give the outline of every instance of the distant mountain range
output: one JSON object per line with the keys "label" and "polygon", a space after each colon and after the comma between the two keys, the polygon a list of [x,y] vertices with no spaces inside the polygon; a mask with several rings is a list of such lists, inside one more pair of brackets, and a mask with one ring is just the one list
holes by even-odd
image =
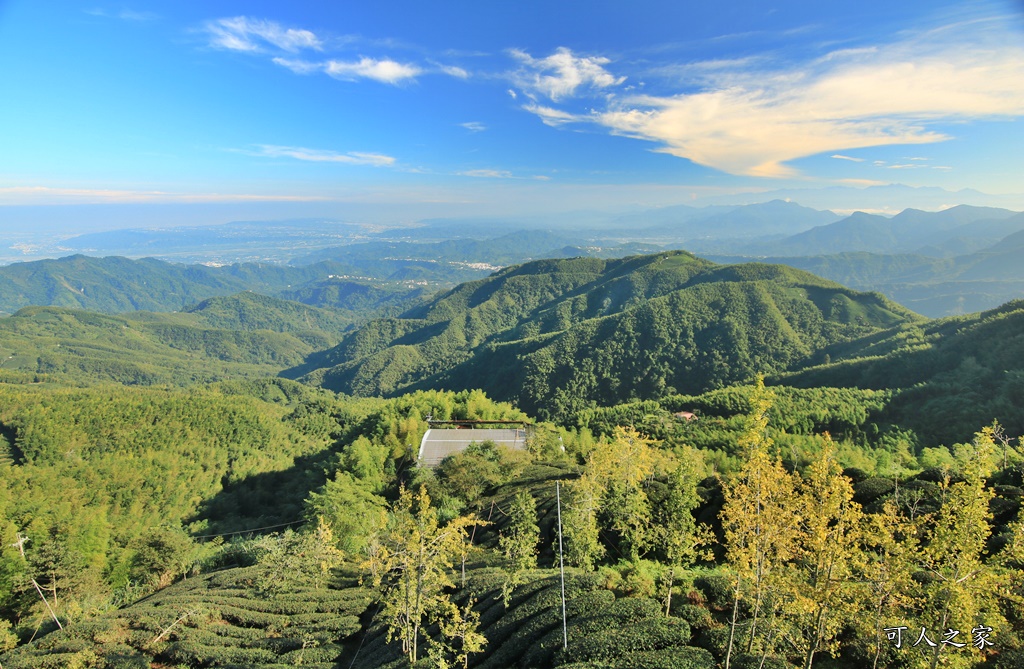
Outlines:
{"label": "distant mountain range", "polygon": [[515,229],[512,222],[437,220],[416,228],[379,230],[324,221],[296,221],[267,224],[262,242],[258,223],[201,228],[190,243],[185,229],[112,232],[78,238],[83,247],[103,239],[135,244],[135,250],[160,250],[191,243],[193,249],[217,249],[219,243],[289,245],[289,263],[257,262],[179,265],[151,259],[99,258],[80,256],[0,266],[0,314],[31,305],[52,305],[119,313],[133,310],[178,311],[210,297],[246,290],[354,312],[353,316],[399,311],[441,289],[486,276],[503,267],[542,258],[598,257],[614,258],[680,247],[717,261],[734,263],[752,260],[788,264],[860,290],[877,290],[915,311],[933,317],[984,310],[1024,295],[1024,240],[1024,214],[1004,209],[961,205],[934,212],[909,209],[892,218],[860,212],[844,217],[781,200],[741,206],[669,207],[596,220],[581,218],[572,225],[551,229]]}

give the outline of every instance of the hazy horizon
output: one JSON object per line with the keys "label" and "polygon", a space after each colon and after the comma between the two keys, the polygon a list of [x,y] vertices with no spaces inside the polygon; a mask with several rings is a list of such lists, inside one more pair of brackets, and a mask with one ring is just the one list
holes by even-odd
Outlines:
{"label": "hazy horizon", "polygon": [[[0,121],[12,131],[0,140],[0,232],[72,235],[103,230],[317,217],[397,225],[435,217],[495,216],[519,218],[582,210],[603,213],[678,205],[739,204],[780,196],[813,208],[893,214],[908,206],[933,210],[964,203],[1024,209],[1018,156],[1024,149],[1024,13],[1017,2],[864,2],[852,8],[792,1],[768,10],[753,1],[721,7],[685,7],[670,3],[579,5],[454,6],[324,7],[317,3],[140,3],[112,6],[66,1],[44,5],[17,0],[0,4],[0,53],[20,66],[7,74]],[[913,187],[885,199],[870,187],[891,184]]]}

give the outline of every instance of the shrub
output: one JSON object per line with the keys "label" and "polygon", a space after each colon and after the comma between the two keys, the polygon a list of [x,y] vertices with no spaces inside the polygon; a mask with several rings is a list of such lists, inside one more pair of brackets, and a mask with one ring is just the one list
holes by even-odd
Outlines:
{"label": "shrub", "polygon": [[728,609],[732,606],[733,594],[732,579],[724,573],[717,572],[698,577],[694,581],[695,587],[702,592],[708,604],[708,608],[712,610],[723,611]]}
{"label": "shrub", "polygon": [[714,626],[714,621],[709,610],[703,607],[691,604],[683,604],[676,607],[674,607],[672,613],[679,618],[687,622],[692,629],[701,630],[710,628]]}
{"label": "shrub", "polygon": [[705,649],[685,646],[659,650],[631,653],[611,662],[607,666],[611,669],[633,669],[637,667],[643,667],[643,669],[715,669],[715,658]]}
{"label": "shrub", "polygon": [[560,656],[573,661],[591,661],[606,662],[630,653],[658,650],[686,645],[690,639],[690,628],[686,622],[678,619],[652,618],[621,627],[609,627],[598,633],[576,640]]}

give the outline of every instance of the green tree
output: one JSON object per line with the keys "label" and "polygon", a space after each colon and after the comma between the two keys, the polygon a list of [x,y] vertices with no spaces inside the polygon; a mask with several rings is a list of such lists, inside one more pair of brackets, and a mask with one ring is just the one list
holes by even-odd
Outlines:
{"label": "green tree", "polygon": [[257,588],[265,594],[276,595],[285,593],[296,588],[308,588],[321,589],[326,585],[333,569],[341,563],[343,556],[336,546],[336,542],[330,527],[324,519],[318,518],[316,528],[299,532],[286,531],[283,535],[265,538],[263,553],[258,561],[260,572],[257,578]]}
{"label": "green tree", "polygon": [[895,499],[889,498],[883,505],[881,512],[866,516],[864,545],[865,549],[865,562],[862,568],[863,577],[866,586],[865,605],[871,614],[867,628],[860,635],[869,642],[873,669],[889,664],[882,658],[889,650],[884,629],[900,618],[900,613],[909,608],[917,587],[913,578],[919,546],[918,531],[919,524],[905,517]]}
{"label": "green tree", "polygon": [[695,462],[700,454],[688,448],[682,455],[677,466],[670,474],[668,480],[668,493],[654,514],[654,532],[666,558],[668,572],[664,579],[666,588],[665,599],[665,613],[670,616],[673,590],[677,574],[693,564],[700,554],[700,548],[714,540],[710,530],[704,525],[699,531],[692,512],[702,503],[697,488],[697,470]]}
{"label": "green tree", "polygon": [[[951,483],[948,476],[942,486],[942,506],[926,520],[918,566],[921,571],[920,593],[915,604],[920,622],[929,630],[938,630],[940,634],[950,629],[967,631],[983,625],[999,630],[1005,623],[998,609],[997,596],[1003,587],[1002,576],[995,565],[984,562],[985,547],[991,531],[989,506],[994,492],[985,486],[985,477],[991,473],[995,450],[991,428],[985,428],[972,442],[957,449],[957,458],[963,480]],[[949,652],[948,646],[935,639],[936,644],[914,658],[914,666],[935,669],[941,662],[944,667],[971,667],[978,659],[978,649],[968,644],[971,653]]]}
{"label": "green tree", "polygon": [[442,602],[434,616],[440,632],[440,639],[433,640],[427,652],[438,669],[448,669],[452,666],[447,659],[451,656],[454,661],[454,666],[468,669],[469,654],[482,652],[487,642],[486,637],[478,631],[480,614],[473,610],[474,600],[470,599],[462,609],[449,600]]}
{"label": "green tree", "polygon": [[446,589],[454,587],[452,569],[462,552],[468,528],[482,522],[472,517],[460,517],[441,527],[438,515],[424,486],[416,493],[402,487],[384,528],[371,543],[367,565],[375,586],[381,588],[382,614],[387,622],[389,642],[397,637],[411,666],[418,660],[421,629],[426,621],[440,615],[450,601]]}
{"label": "green tree", "polygon": [[338,471],[333,480],[328,481],[319,492],[311,493],[305,504],[305,515],[310,522],[318,522],[321,518],[330,529],[337,544],[345,553],[354,554],[364,549],[369,537],[383,526],[386,520],[386,501],[374,492],[374,482],[363,479],[347,471]]}
{"label": "green tree", "polygon": [[506,576],[502,589],[502,596],[505,606],[508,606],[514,588],[521,583],[525,571],[536,567],[539,538],[539,528],[537,522],[536,503],[529,491],[524,489],[519,491],[512,499],[509,511],[509,524],[499,538],[499,547],[508,563]]}
{"label": "green tree", "polygon": [[191,568],[198,556],[198,548],[194,541],[180,528],[156,527],[147,531],[134,544],[135,551],[131,561],[131,575],[133,579],[144,581],[158,589],[166,587],[172,583],[179,577],[186,574]]}
{"label": "green tree", "polygon": [[598,513],[601,507],[603,490],[593,477],[584,476],[566,484],[567,502],[563,516],[563,529],[565,538],[567,559],[571,563],[588,571],[593,570],[596,561],[604,555],[605,549],[600,540],[600,529],[598,523]]}

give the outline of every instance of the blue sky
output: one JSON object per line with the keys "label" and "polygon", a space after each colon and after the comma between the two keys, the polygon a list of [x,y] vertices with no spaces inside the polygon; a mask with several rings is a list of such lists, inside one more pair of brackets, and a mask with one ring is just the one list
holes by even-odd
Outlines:
{"label": "blue sky", "polygon": [[1024,192],[1024,4],[1017,2],[731,2],[727,3],[519,2],[163,2],[118,4],[0,0],[0,56],[6,65],[0,79],[0,205],[274,203],[274,212],[309,211],[310,203],[402,206],[397,217],[445,212],[512,214],[557,209],[657,206],[745,192],[897,183],[1002,193]]}

